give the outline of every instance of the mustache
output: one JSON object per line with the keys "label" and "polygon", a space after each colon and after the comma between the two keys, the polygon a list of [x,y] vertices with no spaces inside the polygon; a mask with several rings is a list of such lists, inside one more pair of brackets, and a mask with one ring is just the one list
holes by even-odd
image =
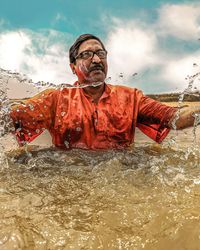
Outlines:
{"label": "mustache", "polygon": [[90,72],[94,70],[100,70],[104,71],[104,66],[100,64],[96,64],[98,65],[91,66],[89,69],[89,73]]}

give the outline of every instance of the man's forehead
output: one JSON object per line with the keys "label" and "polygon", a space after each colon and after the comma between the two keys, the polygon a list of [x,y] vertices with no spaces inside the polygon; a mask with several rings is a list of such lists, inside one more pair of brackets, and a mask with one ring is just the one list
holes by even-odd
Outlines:
{"label": "man's forehead", "polygon": [[87,40],[82,43],[81,44],[78,51],[80,52],[86,50],[84,49],[89,49],[94,47],[98,47],[102,48],[102,46],[100,42],[98,40],[94,39],[91,39]]}

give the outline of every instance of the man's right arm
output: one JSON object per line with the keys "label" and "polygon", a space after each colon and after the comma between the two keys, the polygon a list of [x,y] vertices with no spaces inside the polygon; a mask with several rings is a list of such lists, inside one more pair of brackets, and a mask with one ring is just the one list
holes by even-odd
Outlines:
{"label": "man's right arm", "polygon": [[31,98],[26,100],[20,101],[20,103],[12,103],[11,108],[10,117],[12,118],[15,129],[15,133],[20,144],[23,145],[24,142],[30,142],[43,132],[46,129],[50,129],[52,122],[53,124],[56,102],[56,90],[46,90]]}

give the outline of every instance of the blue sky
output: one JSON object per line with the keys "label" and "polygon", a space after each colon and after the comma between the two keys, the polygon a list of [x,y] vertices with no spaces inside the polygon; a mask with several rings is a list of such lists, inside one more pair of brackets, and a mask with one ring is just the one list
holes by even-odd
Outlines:
{"label": "blue sky", "polygon": [[[108,74],[111,78],[111,82],[115,84],[122,84],[142,89],[146,93],[155,93],[173,91],[182,91],[188,84],[184,77],[194,74],[200,68],[192,66],[200,61],[200,19],[200,4],[198,0],[183,1],[165,0],[156,1],[144,0],[130,0],[116,1],[100,0],[96,1],[86,0],[79,1],[57,0],[37,0],[33,1],[17,0],[1,0],[0,15],[0,68],[17,71],[26,74],[35,81],[43,80],[58,83],[63,82],[72,83],[75,79],[69,70],[68,50],[75,38],[82,33],[92,33],[102,38],[108,51],[109,70]],[[118,76],[123,72],[123,77]]]}

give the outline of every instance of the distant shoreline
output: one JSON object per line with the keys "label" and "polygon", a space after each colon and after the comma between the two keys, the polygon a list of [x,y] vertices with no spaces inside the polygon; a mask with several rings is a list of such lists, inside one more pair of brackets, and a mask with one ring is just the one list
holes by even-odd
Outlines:
{"label": "distant shoreline", "polygon": [[[178,102],[181,94],[183,93],[167,93],[163,94],[148,94],[146,95],[153,99],[161,102]],[[183,100],[185,102],[199,102],[200,100],[200,92],[194,92],[190,94],[185,94]]]}

